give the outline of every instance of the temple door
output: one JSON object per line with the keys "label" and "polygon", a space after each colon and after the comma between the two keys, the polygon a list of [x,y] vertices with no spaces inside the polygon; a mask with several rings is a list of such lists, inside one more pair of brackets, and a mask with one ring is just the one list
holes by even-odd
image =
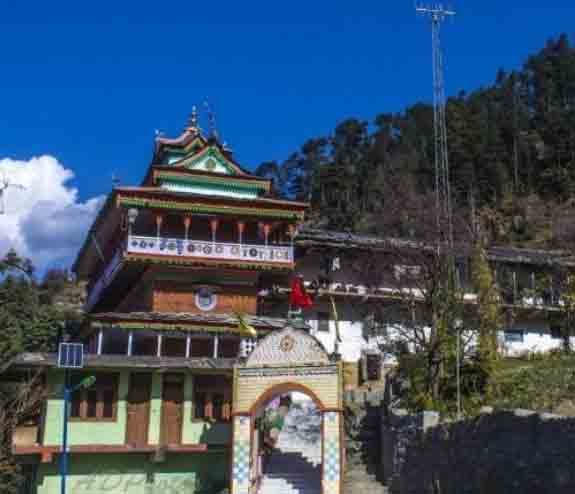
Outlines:
{"label": "temple door", "polygon": [[183,375],[167,375],[164,378],[163,389],[162,416],[161,444],[181,444],[182,428],[184,389]]}
{"label": "temple door", "polygon": [[127,413],[126,436],[126,444],[133,446],[143,446],[147,444],[148,440],[148,430],[150,406],[151,384],[151,374],[132,374],[130,378],[130,385],[128,394]]}

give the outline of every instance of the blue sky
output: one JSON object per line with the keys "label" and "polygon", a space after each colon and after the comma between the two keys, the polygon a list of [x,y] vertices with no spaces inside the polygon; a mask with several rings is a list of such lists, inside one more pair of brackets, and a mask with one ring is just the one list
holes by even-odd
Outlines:
{"label": "blue sky", "polygon": [[[138,182],[149,161],[154,128],[173,135],[180,132],[192,105],[208,96],[216,109],[221,133],[233,145],[238,159],[250,167],[266,159],[283,159],[307,138],[328,132],[337,121],[353,115],[370,120],[381,111],[396,110],[431,95],[429,31],[425,21],[414,16],[413,1],[331,0],[276,2],[222,0],[218,2],[101,0],[97,2],[2,2],[0,19],[0,156],[23,159],[48,152],[76,173],[76,183],[84,199],[109,190],[111,173],[115,169],[125,183]],[[445,26],[444,43],[446,49],[448,93],[462,88],[471,89],[491,81],[498,67],[517,67],[529,53],[541,47],[548,37],[574,28],[575,3],[568,1],[454,1],[459,17]]]}
{"label": "blue sky", "polygon": [[[28,161],[32,156],[51,155],[76,176],[67,184],[78,188],[77,200],[84,201],[109,192],[114,170],[126,185],[139,182],[150,159],[155,128],[169,135],[179,135],[193,105],[208,97],[216,110],[220,132],[235,150],[236,158],[249,168],[269,159],[283,160],[307,138],[328,133],[338,121],[351,116],[372,120],[379,112],[396,111],[417,101],[431,99],[430,32],[427,22],[415,15],[413,0],[350,0],[271,2],[253,1],[188,2],[167,0],[156,2],[123,0],[90,2],[64,0],[56,2],[2,2],[0,17],[0,159]],[[515,68],[550,37],[574,29],[575,5],[572,1],[496,0],[471,1],[453,0],[459,16],[444,26],[448,94],[490,83],[499,67]]]}

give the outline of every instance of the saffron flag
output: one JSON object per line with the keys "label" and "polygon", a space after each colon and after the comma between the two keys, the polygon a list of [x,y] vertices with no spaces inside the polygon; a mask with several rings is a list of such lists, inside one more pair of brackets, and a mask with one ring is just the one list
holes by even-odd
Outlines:
{"label": "saffron flag", "polygon": [[252,326],[247,323],[244,318],[240,313],[236,313],[236,317],[238,318],[238,328],[241,333],[245,333],[254,338],[258,337],[257,336],[257,330]]}
{"label": "saffron flag", "polygon": [[292,280],[291,285],[291,290],[289,302],[292,307],[298,307],[303,309],[307,309],[313,307],[313,301],[310,295],[306,291],[303,282],[303,278],[298,276]]}

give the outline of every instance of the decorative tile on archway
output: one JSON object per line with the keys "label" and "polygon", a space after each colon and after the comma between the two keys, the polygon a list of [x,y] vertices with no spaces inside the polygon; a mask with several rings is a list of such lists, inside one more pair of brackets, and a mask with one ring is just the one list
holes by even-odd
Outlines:
{"label": "decorative tile on archway", "polygon": [[340,435],[341,431],[340,424],[340,412],[324,412],[323,429],[323,494],[339,494],[339,490],[341,477],[341,450]]}
{"label": "decorative tile on archway", "polygon": [[250,482],[250,418],[243,416],[236,416],[234,419],[234,434],[232,478],[233,492],[240,494],[249,494]]}
{"label": "decorative tile on archway", "polygon": [[343,443],[341,435],[342,371],[340,362],[332,362],[321,343],[307,332],[287,326],[283,330],[270,334],[260,341],[244,365],[239,365],[235,368],[234,383],[234,413],[232,494],[257,494],[261,471],[257,461],[260,445],[256,438],[255,418],[264,406],[277,396],[296,391],[304,394],[311,398],[323,416],[321,438],[323,445],[321,486],[323,494],[341,494],[341,473]]}

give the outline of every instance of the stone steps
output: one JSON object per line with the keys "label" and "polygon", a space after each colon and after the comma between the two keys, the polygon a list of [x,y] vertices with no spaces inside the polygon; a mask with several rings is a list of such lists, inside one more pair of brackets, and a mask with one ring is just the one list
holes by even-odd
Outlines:
{"label": "stone steps", "polygon": [[[263,475],[258,494],[321,494],[321,447],[319,443],[310,442],[307,436],[315,436],[319,439],[321,431],[314,425],[313,410],[309,411],[309,417],[298,410],[290,410],[285,422],[284,428],[278,438],[276,448],[266,459]],[[298,426],[305,425],[308,429],[301,430]],[[305,434],[309,430],[311,434]]]}
{"label": "stone steps", "polygon": [[388,488],[378,481],[375,475],[368,472],[366,467],[363,465],[355,465],[347,471],[344,478],[343,489],[344,494],[357,494],[361,493],[378,494],[388,494]]}

